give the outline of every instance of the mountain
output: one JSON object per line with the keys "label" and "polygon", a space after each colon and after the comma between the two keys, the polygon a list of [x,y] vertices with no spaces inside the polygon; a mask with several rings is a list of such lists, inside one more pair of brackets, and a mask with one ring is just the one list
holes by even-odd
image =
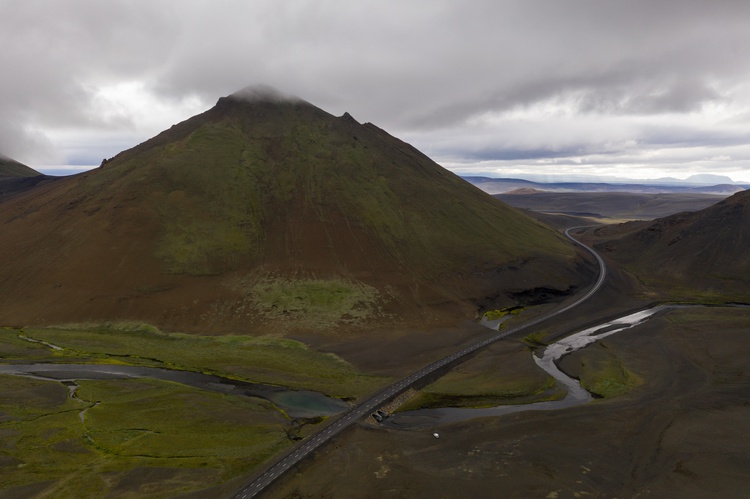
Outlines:
{"label": "mountain", "polygon": [[26,191],[44,183],[53,182],[55,178],[40,173],[27,166],[20,163],[12,159],[0,155],[0,202],[18,194]]}
{"label": "mountain", "polygon": [[696,174],[688,177],[683,181],[686,183],[690,183],[706,185],[729,184],[734,184],[733,180],[727,176],[711,174]]}
{"label": "mountain", "polygon": [[597,235],[608,241],[598,243],[597,247],[625,266],[651,288],[687,299],[711,299],[750,301],[750,194],[750,190],[736,194],[714,205],[694,213],[681,213],[651,222],[636,222],[598,229]]}
{"label": "mountain", "polygon": [[721,201],[725,196],[706,194],[680,193],[667,193],[651,194],[620,192],[548,192],[525,188],[493,196],[515,207],[534,211],[601,218],[649,220],[674,214],[679,212],[700,210]]}
{"label": "mountain", "polygon": [[42,174],[21,163],[10,158],[0,155],[0,178],[5,177],[31,177],[40,175]]}
{"label": "mountain", "polygon": [[269,331],[279,327],[325,330],[341,325],[429,322],[444,317],[471,316],[479,305],[498,306],[571,291],[590,280],[573,247],[560,234],[464,182],[412,147],[371,124],[361,124],[347,114],[337,118],[302,100],[254,88],[219,99],[216,106],[103,163],[99,168],[24,192],[0,204],[0,260],[14,263],[0,269],[0,324],[44,324],[81,321],[136,320],[182,331]]}
{"label": "mountain", "polygon": [[[498,178],[471,176],[463,177],[464,179],[490,194],[502,194],[522,188],[526,188],[549,192],[623,192],[656,194],[661,193],[711,194],[727,196],[746,189],[750,188],[750,184],[732,183],[728,177],[714,176],[693,176],[699,178],[712,178],[718,182],[710,185],[703,185],[698,179],[694,182],[682,181],[670,182],[674,179],[662,179],[664,183],[653,181],[649,183],[634,182],[628,183],[609,183],[592,181],[584,182],[537,182],[528,180],[509,178]],[[721,183],[717,180],[729,180],[725,183]]]}

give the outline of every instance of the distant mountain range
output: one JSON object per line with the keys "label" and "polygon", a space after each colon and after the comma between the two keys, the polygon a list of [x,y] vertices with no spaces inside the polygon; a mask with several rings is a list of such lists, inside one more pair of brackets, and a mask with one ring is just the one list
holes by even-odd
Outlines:
{"label": "distant mountain range", "polygon": [[712,205],[724,199],[725,195],[694,193],[645,193],[623,192],[576,192],[540,191],[533,189],[524,188],[493,196],[515,207],[543,213],[552,213],[583,217],[604,218],[626,220],[647,220],[671,215],[679,212],[696,211]]}
{"label": "distant mountain range", "polygon": [[750,184],[726,183],[718,183],[710,185],[702,185],[697,181],[716,180],[732,180],[727,177],[708,175],[697,175],[692,177],[696,182],[681,181],[677,179],[661,179],[652,181],[656,183],[615,183],[593,182],[555,182],[549,183],[510,178],[496,178],[476,176],[467,176],[461,177],[490,194],[501,194],[523,188],[551,192],[620,192],[643,193],[682,193],[730,195],[750,188]]}

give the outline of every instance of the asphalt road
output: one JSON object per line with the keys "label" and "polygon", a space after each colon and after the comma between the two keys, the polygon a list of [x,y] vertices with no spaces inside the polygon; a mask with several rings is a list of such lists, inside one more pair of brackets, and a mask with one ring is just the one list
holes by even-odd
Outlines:
{"label": "asphalt road", "polygon": [[571,227],[564,232],[566,237],[586,250],[596,258],[599,266],[599,275],[595,284],[585,295],[568,305],[537,318],[529,322],[493,335],[437,361],[385,388],[381,391],[337,417],[331,419],[330,423],[308,438],[274,463],[261,475],[247,485],[233,496],[234,499],[248,499],[254,497],[280,476],[352,424],[374,412],[385,403],[435,371],[499,340],[528,329],[565,312],[581,304],[599,290],[606,276],[606,267],[604,261],[594,250],[575,239],[569,232],[584,227]]}

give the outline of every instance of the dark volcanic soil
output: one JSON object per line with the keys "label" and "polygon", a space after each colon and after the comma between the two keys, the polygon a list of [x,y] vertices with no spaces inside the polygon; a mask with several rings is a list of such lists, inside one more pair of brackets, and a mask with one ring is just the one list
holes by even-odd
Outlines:
{"label": "dark volcanic soil", "polygon": [[[551,497],[745,497],[750,483],[750,452],[745,439],[750,429],[750,344],[747,340],[750,318],[747,309],[692,309],[672,312],[606,339],[603,343],[577,352],[563,361],[563,367],[575,375],[579,366],[595,353],[591,348],[603,349],[646,382],[626,395],[556,412],[524,412],[499,418],[476,420],[423,431],[402,432],[363,426],[350,430],[289,476],[283,478],[263,497]],[[432,436],[433,430],[440,433],[439,440]]]}

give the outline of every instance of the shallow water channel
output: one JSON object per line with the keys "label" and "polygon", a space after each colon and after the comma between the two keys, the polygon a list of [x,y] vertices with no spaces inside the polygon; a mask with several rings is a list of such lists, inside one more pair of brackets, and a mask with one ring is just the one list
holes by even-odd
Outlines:
{"label": "shallow water channel", "polygon": [[403,429],[422,428],[483,417],[503,415],[516,412],[535,410],[555,410],[583,404],[593,399],[592,395],[582,387],[579,381],[568,376],[557,367],[556,363],[561,357],[606,337],[642,323],[655,314],[665,309],[680,308],[682,306],[664,305],[637,312],[578,332],[549,345],[543,352],[541,358],[532,353],[532,357],[538,366],[554,377],[556,381],[567,389],[567,395],[561,400],[548,401],[516,405],[504,405],[486,408],[444,408],[422,409],[397,413],[383,421],[384,426]]}
{"label": "shallow water channel", "polygon": [[81,380],[105,379],[149,378],[175,382],[200,389],[221,393],[262,398],[268,400],[283,410],[292,418],[305,418],[331,415],[341,412],[350,406],[342,400],[329,397],[321,393],[307,390],[292,390],[287,388],[239,381],[212,375],[185,371],[135,366],[84,364],[39,364],[0,364],[0,374],[15,375],[62,382],[71,382]]}

